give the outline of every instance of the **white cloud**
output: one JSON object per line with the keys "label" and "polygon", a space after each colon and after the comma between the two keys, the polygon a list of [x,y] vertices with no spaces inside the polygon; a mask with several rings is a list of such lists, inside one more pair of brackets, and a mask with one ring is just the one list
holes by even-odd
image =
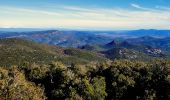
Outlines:
{"label": "white cloud", "polygon": [[132,2],[131,6],[139,9],[144,9],[142,7],[136,4],[133,4]]}
{"label": "white cloud", "polygon": [[162,11],[158,9],[146,8],[148,7],[143,7],[137,4],[132,3],[131,5],[130,3],[131,6],[137,9],[142,10],[155,12],[159,12],[157,11],[161,12]]}
{"label": "white cloud", "polygon": [[0,9],[3,10],[4,10],[9,13],[9,12],[14,13],[22,13],[26,14],[24,13],[31,14],[40,14],[51,15],[59,16],[63,15],[60,13],[47,11],[39,10],[29,9],[23,8],[9,7],[5,7],[1,6]]}
{"label": "white cloud", "polygon": [[170,28],[170,19],[169,21],[170,15],[170,11],[168,10],[164,10],[152,9],[143,7],[136,4],[131,4],[131,6],[138,9],[138,10],[119,9],[117,8],[108,9],[100,8],[87,8],[70,6],[66,6],[55,8],[58,10],[52,9],[54,10],[41,10],[24,8],[8,7],[0,7],[0,18],[0,27],[56,27],[73,28],[77,28],[98,29],[118,29],[149,28],[160,28],[165,29]]}

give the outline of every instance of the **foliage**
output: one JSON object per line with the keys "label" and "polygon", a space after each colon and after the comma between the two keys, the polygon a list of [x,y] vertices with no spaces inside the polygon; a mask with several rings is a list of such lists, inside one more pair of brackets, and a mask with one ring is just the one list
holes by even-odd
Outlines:
{"label": "foliage", "polygon": [[35,86],[35,84],[31,82],[28,82],[25,78],[24,74],[22,72],[18,72],[20,71],[15,67],[13,67],[9,69],[4,68],[0,68],[0,99],[3,100],[31,100],[29,99],[34,100],[43,100],[47,97],[44,96],[43,89],[42,90],[39,86]]}

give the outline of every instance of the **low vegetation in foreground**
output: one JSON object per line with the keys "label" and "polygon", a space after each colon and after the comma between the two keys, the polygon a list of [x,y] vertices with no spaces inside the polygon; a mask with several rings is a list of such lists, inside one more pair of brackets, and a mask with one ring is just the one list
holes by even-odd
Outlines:
{"label": "low vegetation in foreground", "polygon": [[158,60],[150,63],[138,62],[132,62],[125,60],[123,61],[118,60],[111,62],[99,63],[93,64],[95,63],[91,63],[84,65],[76,64],[72,64],[69,66],[64,64],[60,62],[54,62],[48,65],[42,64],[44,65],[32,64],[26,63],[22,66],[0,67],[0,99],[3,100],[41,100],[45,99],[54,100],[62,99],[75,100],[105,100],[103,99],[109,100],[113,99],[114,100],[142,100],[146,99],[153,100],[155,99],[160,100],[168,100],[170,97],[170,65],[169,61],[164,61]]}

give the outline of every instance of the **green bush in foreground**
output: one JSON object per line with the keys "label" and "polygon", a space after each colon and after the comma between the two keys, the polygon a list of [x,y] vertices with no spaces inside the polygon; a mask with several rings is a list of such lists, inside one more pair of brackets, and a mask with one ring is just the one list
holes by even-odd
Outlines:
{"label": "green bush in foreground", "polygon": [[47,97],[45,97],[43,91],[44,93],[43,89],[42,89],[38,86],[37,86],[33,83],[26,80],[24,75],[21,71],[20,73],[19,70],[15,67],[13,67],[9,69],[1,68],[0,69],[0,100],[43,100]]}
{"label": "green bush in foreground", "polygon": [[22,66],[18,67],[5,68],[3,67],[0,68],[0,99],[4,100],[11,99],[38,100],[46,99],[46,96],[50,100],[100,100],[143,100],[147,99],[152,100],[156,99],[157,100],[166,100],[170,99],[170,62],[168,61],[157,60],[153,62],[148,63],[142,62],[134,62],[123,60],[124,61],[116,60],[112,62],[100,63],[91,63],[82,65],[78,64],[65,65],[60,62],[55,62],[51,64],[47,65],[31,64],[26,64]]}

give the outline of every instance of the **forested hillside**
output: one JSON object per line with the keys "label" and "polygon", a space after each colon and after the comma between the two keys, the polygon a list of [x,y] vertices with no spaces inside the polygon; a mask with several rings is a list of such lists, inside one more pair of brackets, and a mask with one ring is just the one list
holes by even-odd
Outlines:
{"label": "forested hillside", "polygon": [[[0,42],[0,83],[0,100],[46,100],[44,99],[53,100],[62,100],[66,99],[71,100],[148,100],[166,100],[170,99],[170,61],[167,59],[156,59],[149,62],[147,61],[135,60],[129,61],[128,59],[110,60],[106,58],[102,53],[91,50],[92,51],[72,48],[64,48],[56,46],[50,46],[46,44],[39,44],[34,42],[21,39],[12,38],[10,39],[1,39]],[[111,53],[110,56],[114,56],[114,54]]]}
{"label": "forested hillside", "polygon": [[53,61],[60,61],[64,63],[70,64],[74,62],[81,63],[87,63],[92,61],[96,62],[97,61],[103,61],[107,59],[102,56],[102,55],[95,52],[90,52],[83,50],[72,48],[64,48],[57,46],[51,46],[46,44],[42,44],[36,43],[35,42],[22,39],[14,38],[11,38],[7,39],[0,39],[0,65],[2,66],[17,65],[21,65],[26,62],[36,63],[41,64],[47,64]]}

